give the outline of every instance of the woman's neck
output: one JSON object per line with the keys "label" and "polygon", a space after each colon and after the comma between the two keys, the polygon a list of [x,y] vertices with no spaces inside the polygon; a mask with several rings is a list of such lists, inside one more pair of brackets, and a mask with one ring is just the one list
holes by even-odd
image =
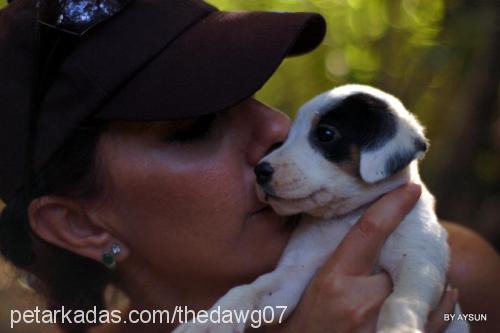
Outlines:
{"label": "woman's neck", "polygon": [[208,309],[216,302],[218,298],[226,292],[230,286],[229,284],[217,285],[214,280],[202,279],[191,280],[185,277],[181,279],[167,274],[163,274],[147,269],[133,269],[129,265],[121,273],[122,278],[121,287],[129,297],[130,303],[126,316],[130,315],[134,317],[129,319],[137,320],[142,312],[144,319],[155,317],[156,324],[149,324],[144,323],[136,324],[128,322],[123,325],[121,332],[133,333],[138,332],[146,332],[150,333],[170,331],[181,321],[190,319],[194,311]]}

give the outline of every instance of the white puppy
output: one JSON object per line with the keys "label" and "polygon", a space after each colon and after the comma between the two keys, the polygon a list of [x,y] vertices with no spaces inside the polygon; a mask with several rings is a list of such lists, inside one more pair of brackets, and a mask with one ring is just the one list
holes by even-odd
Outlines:
{"label": "white puppy", "polygon": [[[302,106],[287,139],[282,146],[263,158],[256,168],[259,198],[268,202],[278,214],[288,215],[300,213],[306,214],[292,236],[275,270],[260,277],[250,284],[233,288],[214,305],[213,309],[244,310],[261,310],[268,306],[286,306],[285,317],[293,311],[308,283],[318,269],[336,248],[352,225],[356,223],[368,205],[384,194],[408,182],[421,183],[416,162],[428,148],[422,127],[396,98],[375,88],[359,85],[345,85],[319,95]],[[446,232],[438,222],[434,210],[434,198],[422,184],[423,192],[417,204],[387,240],[380,254],[378,266],[390,274],[394,286],[391,294],[382,305],[377,324],[377,332],[422,332],[429,312],[436,306],[444,289],[449,258]],[[213,323],[190,323],[179,326],[174,332],[243,332],[249,320],[227,324]],[[468,324],[462,320],[450,323],[446,332],[469,332]]]}

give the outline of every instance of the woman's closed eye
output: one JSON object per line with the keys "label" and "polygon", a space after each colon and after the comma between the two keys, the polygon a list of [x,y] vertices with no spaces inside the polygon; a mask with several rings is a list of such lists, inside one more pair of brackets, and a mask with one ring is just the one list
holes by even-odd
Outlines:
{"label": "woman's closed eye", "polygon": [[188,143],[199,140],[203,139],[209,134],[213,124],[216,114],[212,112],[212,114],[202,116],[192,119],[175,121],[169,129],[164,137],[164,141],[168,143]]}

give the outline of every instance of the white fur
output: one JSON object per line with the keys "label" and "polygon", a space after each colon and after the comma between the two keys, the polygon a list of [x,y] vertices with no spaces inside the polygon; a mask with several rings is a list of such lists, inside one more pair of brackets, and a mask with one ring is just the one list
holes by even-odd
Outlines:
{"label": "white fur", "polygon": [[[402,170],[393,175],[386,175],[383,166],[387,157],[397,149],[410,149],[411,141],[416,135],[423,138],[423,128],[395,97],[371,87],[358,85],[346,85],[321,94],[303,105],[284,145],[264,158],[275,170],[271,181],[275,196],[268,198],[258,186],[259,198],[268,201],[278,213],[286,215],[302,212],[308,214],[294,232],[276,269],[260,277],[250,284],[233,288],[215,304],[213,308],[251,310],[280,305],[288,306],[287,315],[293,311],[307,285],[317,270],[332,253],[349,230],[358,220],[367,206],[382,195],[410,181],[421,183],[416,159]],[[434,210],[434,198],[423,184],[423,192],[418,202],[398,227],[388,238],[380,254],[378,265],[389,273],[394,285],[393,292],[382,305],[377,325],[377,332],[422,332],[429,312],[437,305],[444,288],[449,258],[446,230],[438,223]],[[359,172],[362,180],[326,159],[309,144],[308,137],[314,120],[326,106],[333,106],[347,96],[362,91],[385,101],[397,117],[397,131],[394,137],[374,151],[360,152]],[[174,332],[243,332],[248,323],[220,324],[191,324],[180,325]],[[469,332],[468,325],[462,320],[450,323],[446,332]]]}

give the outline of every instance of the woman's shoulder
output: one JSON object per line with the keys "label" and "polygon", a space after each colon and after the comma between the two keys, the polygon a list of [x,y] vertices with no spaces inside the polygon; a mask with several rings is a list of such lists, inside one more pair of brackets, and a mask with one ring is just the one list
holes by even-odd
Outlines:
{"label": "woman's shoulder", "polygon": [[493,246],[477,233],[463,226],[454,223],[446,222],[442,224],[448,232],[448,240],[451,250],[451,258],[449,276],[449,283],[459,290],[459,302],[463,313],[472,314],[486,314],[488,320],[481,322],[472,322],[471,326],[474,332],[500,332],[500,256]]}

